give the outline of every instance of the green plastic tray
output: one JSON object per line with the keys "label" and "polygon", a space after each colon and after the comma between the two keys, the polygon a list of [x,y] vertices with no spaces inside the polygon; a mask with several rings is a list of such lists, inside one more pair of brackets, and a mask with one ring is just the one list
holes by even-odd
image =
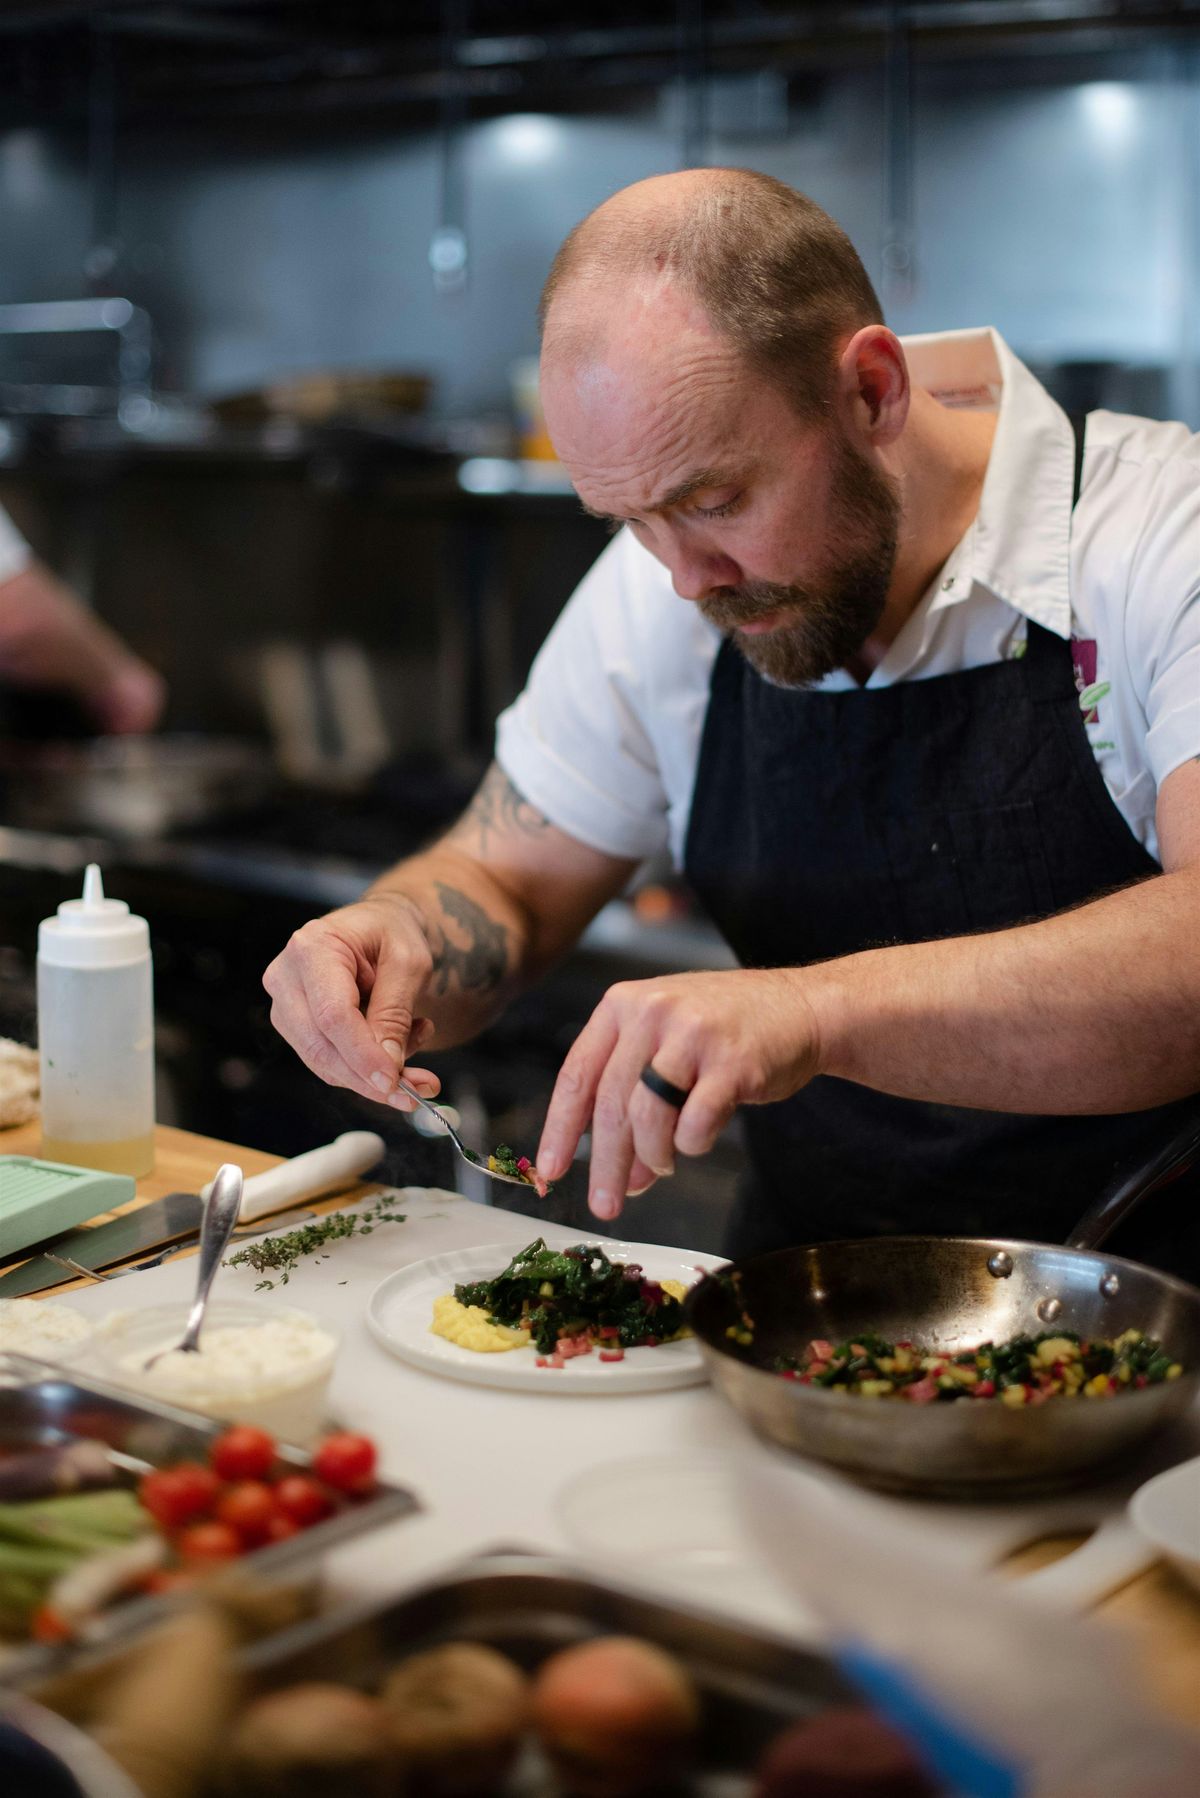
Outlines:
{"label": "green plastic tray", "polygon": [[0,1155],[0,1260],[10,1258],[34,1244],[73,1229],[93,1218],[133,1199],[136,1185],[131,1177],[22,1156]]}

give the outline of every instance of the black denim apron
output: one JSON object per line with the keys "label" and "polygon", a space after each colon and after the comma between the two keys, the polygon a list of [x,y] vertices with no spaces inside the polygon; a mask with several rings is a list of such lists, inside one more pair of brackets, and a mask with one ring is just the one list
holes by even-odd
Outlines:
{"label": "black denim apron", "polygon": [[[994,930],[1041,918],[1162,870],[1130,831],[1105,787],[1082,722],[1070,644],[1031,621],[1021,658],[882,688],[828,692],[780,689],[764,681],[729,640],[714,665],[685,852],[689,880],[742,964],[755,967],[796,966],[876,947]],[[1165,1139],[1185,1105],[1104,1117],[994,1113],[898,1098],[823,1076],[785,1102],[743,1109],[750,1174],[731,1228],[728,1251],[739,1256],[793,1243],[892,1233],[967,1234],[1061,1241],[1115,1170]],[[1113,1239],[1112,1249],[1200,1278],[1200,1191],[1181,1180]],[[1075,499],[1082,465],[1082,423],[1076,425]]]}

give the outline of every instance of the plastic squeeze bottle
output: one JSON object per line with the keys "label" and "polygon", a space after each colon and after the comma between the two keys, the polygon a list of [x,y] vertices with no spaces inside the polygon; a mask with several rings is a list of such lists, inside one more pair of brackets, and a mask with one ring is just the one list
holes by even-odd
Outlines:
{"label": "plastic squeeze bottle", "polygon": [[151,955],[148,924],[122,901],[105,897],[99,865],[87,866],[82,898],[61,903],[56,916],[41,921],[38,938],[37,979],[43,1158],[137,1176],[151,1172],[154,1162],[154,1041]]}

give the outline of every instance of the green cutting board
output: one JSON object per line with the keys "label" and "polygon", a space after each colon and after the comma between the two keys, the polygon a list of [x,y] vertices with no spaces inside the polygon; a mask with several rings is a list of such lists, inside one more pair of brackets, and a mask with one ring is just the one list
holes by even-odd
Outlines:
{"label": "green cutting board", "polygon": [[0,1260],[9,1259],[30,1247],[128,1202],[134,1197],[135,1183],[131,1177],[22,1156],[0,1155]]}

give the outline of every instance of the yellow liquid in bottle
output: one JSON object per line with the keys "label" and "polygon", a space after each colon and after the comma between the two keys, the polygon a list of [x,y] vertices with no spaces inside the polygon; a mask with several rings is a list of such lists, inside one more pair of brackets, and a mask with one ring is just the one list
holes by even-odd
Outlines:
{"label": "yellow liquid in bottle", "polygon": [[154,1132],[150,1131],[136,1137],[97,1141],[71,1141],[43,1136],[40,1151],[41,1159],[138,1177],[151,1173],[154,1167]]}

